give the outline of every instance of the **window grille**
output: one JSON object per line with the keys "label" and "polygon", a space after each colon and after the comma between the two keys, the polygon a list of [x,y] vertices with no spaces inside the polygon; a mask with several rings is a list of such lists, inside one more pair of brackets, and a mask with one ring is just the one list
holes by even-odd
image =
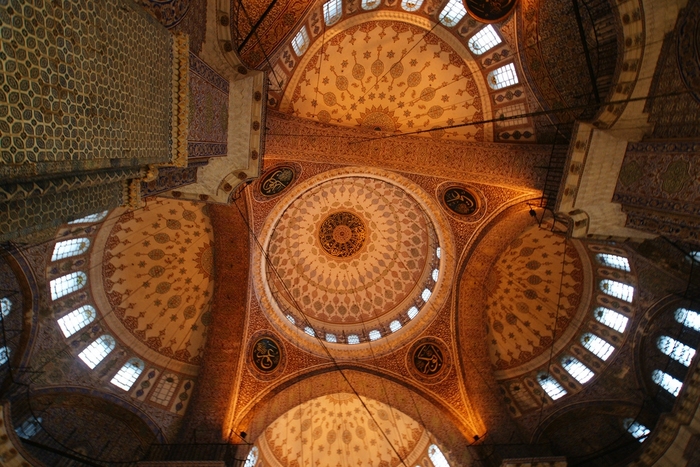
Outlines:
{"label": "window grille", "polygon": [[450,466],[446,458],[438,446],[434,444],[431,444],[428,450],[428,455],[434,467],[450,467]]}
{"label": "window grille", "polygon": [[310,41],[307,31],[306,26],[303,26],[301,30],[295,36],[292,41],[292,47],[297,56],[302,56],[308,48]]}
{"label": "window grille", "polygon": [[160,379],[151,397],[151,401],[155,402],[161,405],[167,406],[174,393],[179,381],[178,377],[174,374],[168,373]]}
{"label": "window grille", "polygon": [[560,385],[558,381],[554,379],[551,375],[542,374],[538,378],[539,383],[542,388],[552,400],[556,400],[562,397],[567,394],[567,391]]}
{"label": "window grille", "polygon": [[652,373],[652,380],[657,384],[670,393],[674,396],[678,396],[679,393],[682,387],[682,382],[678,380],[670,375],[660,370],[654,370]]}
{"label": "window grille", "polygon": [[8,316],[12,308],[12,302],[9,298],[5,297],[1,298],[0,299],[0,310],[1,316]]}
{"label": "window grille", "polygon": [[75,238],[55,243],[51,261],[55,261],[69,257],[76,256],[85,253],[88,249],[90,245],[90,242],[88,238]]}
{"label": "window grille", "polygon": [[84,305],[64,316],[60,318],[57,322],[65,337],[69,337],[90,323],[95,319],[96,315],[95,309],[89,305]]}
{"label": "window grille", "polygon": [[450,0],[442,11],[439,16],[439,21],[447,27],[451,27],[456,25],[465,15],[467,11],[466,10],[461,0]]}
{"label": "window grille", "polygon": [[376,330],[371,330],[368,335],[369,339],[372,341],[374,341],[379,339],[382,337],[380,331],[375,329]]}
{"label": "window grille", "polygon": [[676,340],[668,336],[660,336],[657,341],[657,347],[665,354],[687,367],[689,366],[695,354],[695,349]]}
{"label": "window grille", "polygon": [[69,222],[68,224],[94,223],[101,221],[107,216],[108,212],[107,210],[98,213],[92,214],[76,220]]}
{"label": "window grille", "polygon": [[342,14],[342,0],[330,0],[323,4],[324,22],[329,26],[333,24],[339,20]]}
{"label": "window grille", "polygon": [[595,255],[600,263],[606,266],[618,269],[629,272],[631,270],[628,259],[624,257],[616,255],[608,254],[601,254],[603,253]]}
{"label": "window grille", "polygon": [[245,463],[243,467],[253,467],[256,465],[258,458],[259,453],[258,452],[258,448],[255,446],[253,446],[248,455],[245,461]]}
{"label": "window grille", "polygon": [[517,74],[513,63],[509,63],[491,72],[487,75],[487,81],[490,87],[494,90],[501,89],[518,83],[519,82]]}
{"label": "window grille", "polygon": [[400,322],[401,321],[395,320],[389,324],[389,327],[392,332],[396,332],[403,327],[402,326]]}
{"label": "window grille", "polygon": [[22,422],[22,423],[19,427],[15,429],[16,433],[22,438],[27,439],[31,438],[38,433],[41,429],[42,417],[34,418],[32,415],[31,417]]}
{"label": "window grille", "polygon": [[581,384],[584,384],[591,380],[594,376],[594,372],[581,362],[574,358],[569,356],[562,359],[562,364],[564,369],[575,379]]}
{"label": "window grille", "polygon": [[608,327],[609,327],[620,333],[623,333],[625,329],[628,322],[628,318],[619,313],[604,307],[597,307],[594,313],[596,320]]}
{"label": "window grille", "polygon": [[55,300],[59,298],[82,288],[87,283],[87,277],[85,273],[81,271],[77,271],[60,277],[56,279],[51,280],[50,284],[52,299]]}
{"label": "window grille", "polygon": [[634,291],[634,287],[630,286],[630,285],[615,281],[606,279],[600,281],[600,289],[605,293],[612,296],[631,303],[633,299]]}
{"label": "window grille", "polygon": [[3,365],[9,361],[10,351],[9,347],[4,346],[0,348],[0,365]]}
{"label": "window grille", "polygon": [[678,308],[675,313],[675,320],[685,326],[700,332],[700,314],[695,311],[684,308]]}
{"label": "window grille", "polygon": [[417,11],[422,5],[424,0],[402,0],[401,6],[405,11],[414,12],[412,11]]}
{"label": "window grille", "polygon": [[304,329],[304,332],[308,335],[312,337],[315,337],[315,333],[314,329],[308,326],[307,325]]}
{"label": "window grille", "polygon": [[631,419],[626,419],[623,424],[626,430],[636,439],[641,443],[645,440],[648,435],[649,435],[650,431],[647,427]]}
{"label": "window grille", "polygon": [[122,367],[116,375],[112,378],[111,383],[124,390],[127,391],[132,387],[144,369],[144,362],[137,358],[132,358],[124,365]]}
{"label": "window grille", "polygon": [[604,361],[612,354],[615,348],[610,344],[606,341],[599,337],[591,333],[587,333],[582,336],[581,341],[582,345],[588,350],[599,358]]}
{"label": "window grille", "polygon": [[407,314],[409,318],[410,319],[414,319],[417,315],[419,311],[417,307],[415,305],[408,310]]}
{"label": "window grille", "polygon": [[81,360],[91,369],[94,369],[115,347],[115,341],[110,335],[102,335],[95,340],[78,355]]}
{"label": "window grille", "polygon": [[354,334],[351,334],[347,336],[347,343],[352,345],[357,344],[361,343],[360,342],[359,336]]}
{"label": "window grille", "polygon": [[496,119],[497,117],[496,125],[501,128],[527,124],[527,117],[514,118],[501,120],[501,118],[518,116],[526,114],[527,110],[524,104],[520,103],[505,107],[500,109],[496,109]]}
{"label": "window grille", "polygon": [[372,10],[378,7],[380,3],[380,0],[362,0],[361,4],[361,8],[364,10]]}
{"label": "window grille", "polygon": [[489,24],[476,33],[468,42],[468,48],[475,54],[479,56],[502,42],[492,25]]}
{"label": "window grille", "polygon": [[326,341],[330,343],[335,343],[337,342],[337,338],[335,334],[330,333],[326,333],[325,336]]}

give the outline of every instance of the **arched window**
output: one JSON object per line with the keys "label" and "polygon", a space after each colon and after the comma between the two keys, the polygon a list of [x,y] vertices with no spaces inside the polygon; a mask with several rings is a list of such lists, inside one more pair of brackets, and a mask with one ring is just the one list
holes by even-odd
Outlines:
{"label": "arched window", "polygon": [[314,329],[308,326],[307,325],[304,329],[304,332],[308,335],[312,337],[315,337],[315,333]]}
{"label": "arched window", "polygon": [[86,252],[90,246],[90,242],[88,238],[75,238],[55,243],[51,261],[55,261],[66,258],[82,254]]}
{"label": "arched window", "polygon": [[297,56],[302,56],[305,52],[310,44],[310,40],[307,31],[306,26],[302,26],[301,30],[296,34],[292,41],[292,47]]}
{"label": "arched window", "polygon": [[527,109],[523,103],[519,103],[500,108],[495,110],[497,121],[495,122],[498,127],[507,127],[527,124],[528,120],[526,116],[522,116],[527,113]]}
{"label": "arched window", "polygon": [[296,324],[296,321],[294,317],[288,314],[287,313],[286,317],[292,324]]}
{"label": "arched window", "polygon": [[259,453],[258,452],[258,448],[255,446],[253,446],[248,455],[245,461],[244,467],[254,467],[257,462]]}
{"label": "arched window", "polygon": [[636,439],[641,443],[645,440],[648,435],[649,435],[650,431],[647,427],[637,422],[632,419],[627,419],[623,421],[623,425],[628,432]]}
{"label": "arched window", "polygon": [[492,25],[489,24],[476,33],[468,42],[468,48],[475,54],[479,56],[502,42]]}
{"label": "arched window", "polygon": [[382,337],[380,331],[375,329],[376,330],[371,330],[368,335],[370,341],[374,341],[379,339]]}
{"label": "arched window", "polygon": [[421,296],[424,302],[428,302],[427,301],[430,297],[432,292],[427,288],[425,288],[422,293]]}
{"label": "arched window", "polygon": [[565,370],[574,378],[581,384],[584,384],[590,380],[594,377],[594,372],[585,365],[578,360],[570,356],[562,358],[562,364]]}
{"label": "arched window", "polygon": [[449,463],[440,449],[437,445],[433,444],[428,447],[428,455],[431,461],[435,467],[450,467]]}
{"label": "arched window", "polygon": [[330,343],[335,343],[337,342],[337,338],[335,334],[330,333],[326,333],[325,336],[326,341]]}
{"label": "arched window", "polygon": [[581,341],[582,345],[588,350],[599,358],[604,361],[613,353],[614,347],[606,341],[599,337],[591,333],[587,333],[582,336]]}
{"label": "arched window", "polygon": [[409,318],[410,319],[414,319],[417,315],[419,311],[417,307],[415,306],[413,306],[408,310],[407,314]]}
{"label": "arched window", "polygon": [[362,0],[361,3],[361,8],[364,10],[372,10],[378,7],[380,3],[380,0]]}
{"label": "arched window", "polygon": [[406,11],[407,11],[411,12],[416,11],[421,7],[424,0],[402,0],[401,7]]}
{"label": "arched window", "polygon": [[696,261],[699,261],[700,263],[700,251],[694,251],[689,253],[690,257]]}
{"label": "arched window", "polygon": [[89,305],[84,305],[64,316],[60,318],[57,322],[63,333],[66,338],[71,336],[94,320],[96,313],[94,308]]}
{"label": "arched window", "polygon": [[700,332],[700,314],[695,311],[684,308],[678,308],[675,313],[675,320],[685,326]]}
{"label": "arched window", "polygon": [[631,303],[633,299],[634,291],[634,287],[630,286],[630,285],[615,281],[606,279],[600,281],[600,289],[605,293],[612,296]]}
{"label": "arched window", "polygon": [[31,438],[35,435],[41,430],[42,417],[34,418],[34,416],[31,416],[24,421],[19,427],[15,429],[16,433],[22,438],[27,439]]}
{"label": "arched window", "polygon": [[178,384],[179,378],[174,374],[168,373],[160,379],[151,397],[151,401],[155,402],[162,405],[167,405],[172,397]]}
{"label": "arched window", "polygon": [[3,365],[9,361],[10,351],[9,347],[4,346],[0,348],[0,365]]}
{"label": "arched window", "polygon": [[695,354],[695,350],[691,347],[680,342],[668,336],[660,336],[657,341],[657,347],[665,354],[687,367],[689,366]]}
{"label": "arched window", "polygon": [[487,81],[490,87],[494,90],[501,89],[518,83],[519,82],[515,68],[513,63],[509,63],[497,69],[490,72],[487,76]]}
{"label": "arched window", "polygon": [[347,343],[351,345],[358,344],[360,343],[359,335],[351,334],[347,336]]}
{"label": "arched window", "polygon": [[461,0],[450,0],[444,8],[440,14],[438,19],[444,26],[449,27],[455,26],[465,15],[467,12]]}
{"label": "arched window", "polygon": [[674,396],[678,396],[679,393],[682,387],[682,382],[678,380],[670,375],[660,370],[654,370],[652,373],[652,380],[657,384],[670,393]]}
{"label": "arched window", "polygon": [[567,391],[562,387],[558,381],[554,379],[551,375],[545,374],[541,374],[538,378],[538,382],[542,388],[552,400],[556,400],[562,397],[567,394]]}
{"label": "arched window", "polygon": [[441,247],[437,247],[436,250],[436,256],[439,260],[441,257]]}
{"label": "arched window", "polygon": [[50,284],[52,299],[55,300],[61,297],[80,289],[86,285],[87,277],[85,273],[81,271],[77,271],[60,277],[51,281]]}
{"label": "arched window", "polygon": [[94,369],[115,347],[115,341],[110,335],[102,335],[95,340],[78,355],[81,360],[91,369]]}
{"label": "arched window", "polygon": [[432,272],[431,276],[434,282],[437,282],[439,275],[439,271],[438,269],[434,269]]}
{"label": "arched window", "polygon": [[389,324],[389,327],[392,332],[396,332],[403,327],[402,326],[400,322],[401,321],[395,320]]}
{"label": "arched window", "polygon": [[323,8],[324,20],[327,26],[331,25],[338,21],[342,15],[342,0],[330,0],[323,4]]}
{"label": "arched window", "polygon": [[595,255],[600,263],[606,266],[618,269],[629,272],[630,270],[630,266],[627,258],[621,256],[609,254],[601,254],[603,253]]}
{"label": "arched window", "polygon": [[112,379],[111,383],[127,392],[132,387],[144,369],[144,362],[137,358],[132,358],[125,364],[122,367]]}
{"label": "arched window", "polygon": [[596,320],[620,333],[623,333],[625,329],[628,322],[628,318],[619,313],[604,307],[597,307],[594,313]]}
{"label": "arched window", "polygon": [[5,297],[1,298],[0,299],[0,313],[2,317],[8,316],[11,310],[12,306],[12,302],[9,298]]}
{"label": "arched window", "polygon": [[108,212],[107,210],[101,212],[89,215],[79,219],[69,222],[68,224],[93,223],[98,222],[102,220],[107,216]]}

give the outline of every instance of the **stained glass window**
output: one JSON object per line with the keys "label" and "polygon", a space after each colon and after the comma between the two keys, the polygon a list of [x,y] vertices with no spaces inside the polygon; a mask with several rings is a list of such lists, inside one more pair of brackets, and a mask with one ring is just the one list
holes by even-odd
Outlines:
{"label": "stained glass window", "polygon": [[467,12],[461,0],[450,0],[442,11],[439,16],[439,21],[447,27],[451,27],[455,25],[464,17]]}
{"label": "stained glass window", "polygon": [[552,400],[556,400],[562,397],[567,394],[567,391],[560,385],[558,381],[554,379],[551,375],[542,374],[538,377],[538,381],[540,385]]}
{"label": "stained glass window", "polygon": [[621,333],[623,333],[625,329],[628,322],[628,318],[619,313],[604,307],[599,307],[594,311],[594,315],[597,321]]}
{"label": "stained glass window", "polygon": [[614,347],[606,341],[599,337],[591,333],[587,333],[582,336],[581,341],[582,345],[588,350],[599,358],[604,361],[613,353]]}
{"label": "stained glass window", "polygon": [[389,324],[389,327],[392,332],[396,332],[403,327],[402,326],[400,322],[401,321],[395,320]]}
{"label": "stained glass window", "polygon": [[380,2],[380,0],[362,0],[361,5],[362,9],[366,10],[370,10],[374,9],[379,6]]}
{"label": "stained glass window", "polygon": [[22,438],[27,439],[31,438],[38,433],[41,429],[42,417],[35,418],[31,416],[23,422],[15,431]]}
{"label": "stained glass window", "polygon": [[67,224],[93,223],[98,222],[102,220],[107,216],[108,212],[107,210],[101,212],[89,215],[79,219],[70,222]]}
{"label": "stained glass window", "polygon": [[1,298],[0,299],[0,312],[3,317],[8,316],[11,310],[12,306],[12,302],[9,298],[5,297]]}
{"label": "stained glass window", "polygon": [[87,281],[87,277],[85,273],[81,271],[77,271],[60,277],[51,281],[50,284],[52,299],[54,300],[73,292],[85,286]]}
{"label": "stained glass window", "polygon": [[597,254],[596,256],[599,262],[604,265],[610,267],[630,272],[630,266],[627,258],[621,256],[609,254]]}
{"label": "stained glass window", "polygon": [[335,23],[342,15],[342,0],[330,0],[323,4],[323,10],[325,23],[329,26]]}
{"label": "stained glass window", "polygon": [[326,333],[325,336],[326,341],[330,343],[335,343],[337,342],[337,338],[335,334],[330,333]]}
{"label": "stained glass window", "polygon": [[409,318],[410,319],[414,319],[417,315],[419,311],[417,307],[415,305],[408,310],[407,314]]}
{"label": "stained glass window", "polygon": [[90,246],[90,242],[88,238],[74,238],[68,240],[62,241],[55,244],[51,261],[55,261],[66,258],[82,254],[86,252]]}
{"label": "stained glass window", "polygon": [[302,56],[305,52],[310,44],[310,40],[307,31],[306,26],[303,26],[301,30],[295,36],[292,41],[292,46],[297,56]]}
{"label": "stained glass window", "polygon": [[162,405],[167,405],[173,396],[179,381],[177,375],[169,373],[161,377],[151,397],[151,401],[155,402]]}
{"label": "stained glass window", "polygon": [[402,0],[401,7],[406,11],[412,12],[418,10],[421,6],[424,0]]}
{"label": "stained glass window", "polygon": [[9,361],[10,351],[9,347],[4,346],[0,348],[0,365],[3,365]]}
{"label": "stained glass window", "polygon": [[600,281],[600,289],[605,293],[628,302],[632,302],[633,297],[634,293],[634,287],[630,286],[630,285],[615,281],[606,279]]}
{"label": "stained glass window", "polygon": [[562,359],[562,364],[565,370],[581,384],[584,384],[594,377],[594,372],[581,362],[573,357],[567,356]]}
{"label": "stained glass window", "polygon": [[700,314],[695,311],[684,308],[678,308],[675,313],[675,320],[685,326],[700,332]]}
{"label": "stained glass window", "polygon": [[256,465],[258,458],[259,453],[258,452],[258,448],[255,446],[253,446],[248,455],[245,461],[245,463],[243,467],[253,467]]}
{"label": "stained glass window", "polygon": [[487,81],[490,87],[495,90],[501,89],[518,83],[519,82],[515,68],[513,63],[509,63],[491,72],[487,75]]}
{"label": "stained glass window", "polygon": [[132,358],[124,365],[122,367],[112,379],[111,383],[126,391],[130,389],[136,381],[144,369],[144,362],[137,358]]}
{"label": "stained glass window", "polygon": [[351,334],[347,336],[347,343],[352,345],[353,344],[359,344],[360,342],[359,336],[354,334]]}
{"label": "stained glass window", "polygon": [[695,349],[676,340],[668,336],[660,336],[657,341],[657,347],[665,354],[687,367],[689,366],[695,354]]}
{"label": "stained glass window", "polygon": [[474,35],[468,42],[469,49],[476,55],[480,55],[484,53],[499,44],[501,40],[492,25],[489,24]]}
{"label": "stained glass window", "polygon": [[446,458],[438,446],[434,444],[431,444],[428,450],[428,455],[434,467],[450,467],[450,466]]}
{"label": "stained glass window", "polygon": [[682,387],[682,382],[678,380],[670,375],[660,370],[654,370],[652,373],[652,380],[674,396],[678,396],[679,393]]}
{"label": "stained glass window", "polygon": [[381,338],[381,334],[379,330],[371,330],[368,335],[368,336],[371,341],[379,340],[377,339]]}
{"label": "stained glass window", "polygon": [[94,369],[115,347],[115,341],[110,335],[102,335],[95,340],[78,355],[81,360],[91,369]]}
{"label": "stained glass window", "polygon": [[632,419],[626,419],[623,424],[626,430],[636,439],[641,443],[645,440],[648,435],[649,435],[650,431],[647,427],[637,422]]}
{"label": "stained glass window", "polygon": [[95,319],[96,315],[95,309],[89,305],[84,305],[64,316],[60,318],[57,322],[65,337],[69,337],[84,327]]}

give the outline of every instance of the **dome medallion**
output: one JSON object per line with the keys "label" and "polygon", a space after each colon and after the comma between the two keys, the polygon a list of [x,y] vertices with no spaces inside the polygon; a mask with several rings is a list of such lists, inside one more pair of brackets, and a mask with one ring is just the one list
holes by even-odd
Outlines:
{"label": "dome medallion", "polygon": [[367,351],[369,341],[375,353],[383,345],[414,335],[430,321],[436,304],[445,298],[437,294],[443,276],[452,266],[441,253],[450,242],[445,239],[435,217],[440,214],[435,200],[411,182],[391,173],[376,170],[361,172],[342,169],[322,174],[299,184],[274,209],[261,233],[269,261],[261,261],[256,269],[256,284],[263,307],[281,332],[296,342],[303,341],[307,347],[322,351],[320,340],[330,349],[353,353]]}

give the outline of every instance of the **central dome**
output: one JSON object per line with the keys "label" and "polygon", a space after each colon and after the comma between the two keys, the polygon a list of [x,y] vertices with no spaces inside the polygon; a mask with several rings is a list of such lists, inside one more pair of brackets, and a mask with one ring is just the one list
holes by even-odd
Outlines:
{"label": "central dome", "polygon": [[272,228],[266,250],[269,261],[263,269],[270,294],[285,319],[285,327],[295,326],[313,337],[319,337],[331,343],[352,344],[378,339],[397,331],[415,317],[431,295],[439,274],[438,241],[433,223],[419,202],[405,189],[385,179],[355,174],[323,180],[294,195]]}

